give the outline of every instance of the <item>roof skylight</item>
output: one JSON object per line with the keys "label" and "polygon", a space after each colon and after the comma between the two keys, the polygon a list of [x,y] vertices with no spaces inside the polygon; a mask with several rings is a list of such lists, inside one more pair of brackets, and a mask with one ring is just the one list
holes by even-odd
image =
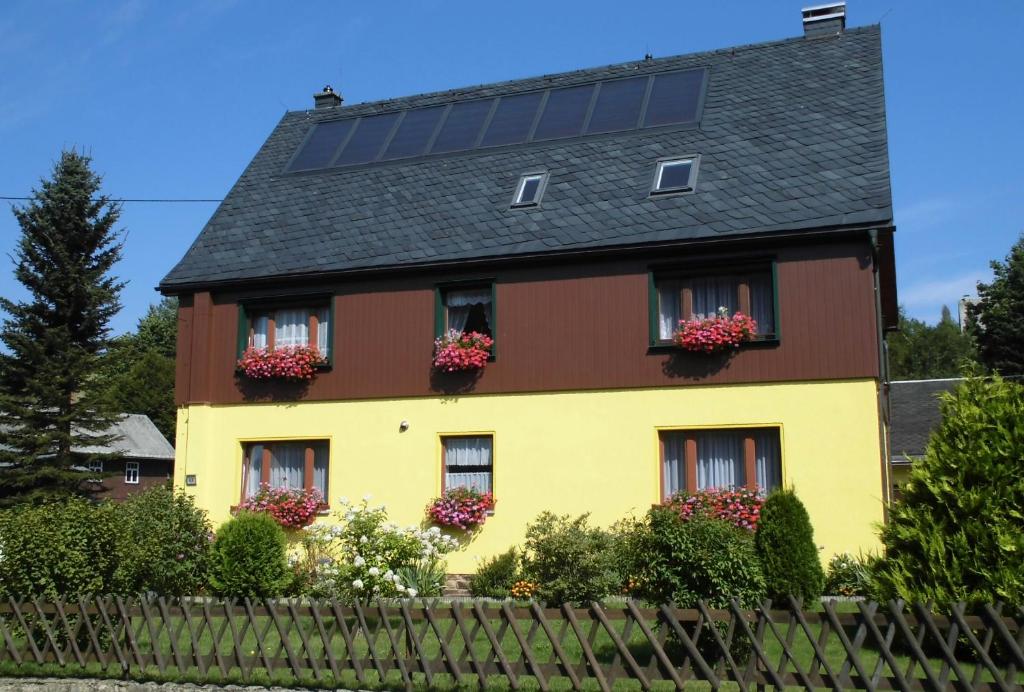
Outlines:
{"label": "roof skylight", "polygon": [[419,156],[654,127],[695,123],[699,120],[706,70],[700,68],[601,81],[588,84],[562,87],[363,116],[316,123],[288,166],[289,171],[312,170]]}
{"label": "roof skylight", "polygon": [[547,177],[547,173],[534,173],[523,175],[520,179],[513,200],[512,207],[518,207],[537,206],[540,202],[546,187]]}
{"label": "roof skylight", "polygon": [[696,179],[698,159],[694,156],[662,160],[657,163],[651,194],[654,195],[679,192],[688,192],[694,189]]}

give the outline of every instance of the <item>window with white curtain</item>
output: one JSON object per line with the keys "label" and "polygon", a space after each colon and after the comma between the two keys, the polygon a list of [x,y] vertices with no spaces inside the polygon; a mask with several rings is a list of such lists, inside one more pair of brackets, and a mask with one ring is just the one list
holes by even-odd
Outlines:
{"label": "window with white curtain", "polygon": [[140,475],[140,463],[138,462],[130,461],[125,463],[125,475],[124,482],[127,484],[138,484]]}
{"label": "window with white curtain", "polygon": [[730,315],[745,308],[748,313],[757,322],[757,336],[764,338],[773,337],[776,332],[775,299],[771,272],[767,270],[747,273],[672,277],[657,277],[655,282],[658,308],[657,341],[670,341],[681,320],[700,319],[716,316],[722,308]]}
{"label": "window with white curtain", "polygon": [[[778,428],[753,428],[749,429],[717,429],[662,431],[660,435],[663,495],[666,498],[679,491],[752,487],[768,492],[782,484],[780,438]],[[752,469],[753,478],[748,480],[748,472]],[[746,456],[752,448],[752,457]]]}
{"label": "window with white curtain", "polygon": [[325,307],[291,307],[252,313],[250,320],[248,346],[255,348],[270,348],[304,346],[315,346],[323,357],[329,356],[330,332],[329,309]]}
{"label": "window with white curtain", "polygon": [[253,495],[258,491],[261,484],[265,483],[274,488],[319,490],[326,501],[328,489],[329,448],[328,441],[259,442],[246,444],[243,466],[242,491],[243,498]]}
{"label": "window with white curtain", "polygon": [[448,289],[443,292],[445,323],[445,331],[454,330],[461,332],[477,332],[493,337],[492,329],[493,319],[492,290],[490,285],[469,288]]}
{"label": "window with white curtain", "polygon": [[444,490],[459,487],[472,488],[481,492],[493,491],[493,438],[489,436],[451,436],[442,438],[443,447]]}

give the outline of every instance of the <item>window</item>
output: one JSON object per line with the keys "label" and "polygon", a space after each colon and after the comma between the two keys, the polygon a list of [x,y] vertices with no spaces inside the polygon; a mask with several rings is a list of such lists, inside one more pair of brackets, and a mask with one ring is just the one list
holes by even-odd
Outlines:
{"label": "window", "polygon": [[493,284],[483,286],[450,288],[441,290],[441,312],[438,326],[440,334],[451,330],[462,332],[476,332],[494,337]]}
{"label": "window", "polygon": [[667,193],[686,192],[693,191],[696,182],[698,163],[697,157],[686,157],[660,161],[656,165],[655,176],[651,194],[655,195]]}
{"label": "window", "polygon": [[139,462],[134,462],[130,461],[125,463],[125,484],[139,484],[140,466]]}
{"label": "window", "polygon": [[493,491],[493,465],[492,452],[493,438],[489,436],[451,436],[442,438],[443,446],[443,489],[447,490],[459,487],[472,488],[481,492]]}
{"label": "window", "polygon": [[95,460],[88,463],[88,470],[92,473],[103,473],[104,469],[104,465],[102,460]]}
{"label": "window", "polygon": [[660,432],[662,491],[663,499],[681,490],[691,491],[719,488],[756,487],[767,492],[781,485],[781,453],[778,427],[777,428],[664,431]]}
{"label": "window", "polygon": [[773,269],[770,265],[742,271],[714,273],[663,275],[656,276],[654,280],[657,317],[657,332],[652,334],[652,343],[670,342],[681,320],[700,319],[716,316],[723,308],[730,316],[738,311],[750,315],[757,323],[757,338],[769,339],[777,337]]}
{"label": "window", "polygon": [[245,444],[242,479],[242,499],[257,493],[261,484],[276,488],[319,490],[324,498],[328,498],[328,479],[329,445],[327,441],[260,442]]}
{"label": "window", "polygon": [[546,188],[547,174],[541,173],[536,174],[527,174],[522,176],[517,186],[512,205],[514,207],[522,207],[535,206],[539,204]]}
{"label": "window", "polygon": [[327,306],[315,307],[302,306],[263,310],[252,310],[246,314],[247,331],[243,348],[269,348],[303,346],[315,346],[324,357],[329,357],[330,343],[330,310]]}

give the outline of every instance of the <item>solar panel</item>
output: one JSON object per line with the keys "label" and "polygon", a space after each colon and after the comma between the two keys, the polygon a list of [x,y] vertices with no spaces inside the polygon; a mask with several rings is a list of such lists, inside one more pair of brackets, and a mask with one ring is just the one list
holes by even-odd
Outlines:
{"label": "solar panel", "polygon": [[643,123],[644,128],[669,124],[696,121],[704,74],[703,70],[682,71],[655,75]]}
{"label": "solar panel", "polygon": [[[694,123],[699,119],[699,111],[706,69],[665,72],[454,103],[449,106],[428,106],[395,112],[317,123],[287,170],[295,171],[396,159],[498,146],[668,125]],[[534,121],[537,125],[531,136]]]}
{"label": "solar panel", "polygon": [[481,146],[494,146],[519,143],[526,141],[533,123],[544,92],[532,92],[523,94],[501,97],[494,115],[484,135]]}
{"label": "solar panel", "polygon": [[453,104],[431,151],[437,153],[469,149],[474,147],[483,124],[492,107],[493,99],[487,99]]}
{"label": "solar panel", "polygon": [[593,83],[582,86],[552,89],[534,135],[534,140],[541,140],[576,136],[581,134],[594,89]]}
{"label": "solar panel", "polygon": [[330,164],[336,151],[347,135],[355,120],[338,120],[321,123],[315,127],[301,150],[288,167],[290,171],[305,170],[322,168]]}
{"label": "solar panel", "polygon": [[390,113],[380,115],[365,117],[361,119],[355,131],[337,158],[336,165],[342,165],[368,162],[376,159],[387,137],[398,118],[399,113]]}
{"label": "solar panel", "polygon": [[634,78],[602,82],[587,131],[591,134],[608,132],[635,128],[638,122],[649,77],[638,77]]}
{"label": "solar panel", "polygon": [[415,109],[407,111],[395,134],[382,157],[385,160],[415,156],[426,153],[427,146],[445,110],[443,106],[429,108]]}

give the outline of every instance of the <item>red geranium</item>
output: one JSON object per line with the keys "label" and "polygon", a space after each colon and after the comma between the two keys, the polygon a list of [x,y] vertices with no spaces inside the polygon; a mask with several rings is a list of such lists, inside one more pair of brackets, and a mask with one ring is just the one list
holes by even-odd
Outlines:
{"label": "red geranium", "polygon": [[494,342],[490,336],[476,332],[460,332],[456,330],[452,330],[435,341],[435,352],[433,360],[433,367],[443,372],[452,372],[485,368]]}
{"label": "red geranium", "polygon": [[428,519],[437,525],[467,530],[483,524],[496,502],[491,492],[480,492],[472,488],[459,487],[446,490],[443,495],[432,501],[427,508]]}
{"label": "red geranium", "polygon": [[241,503],[238,509],[256,512],[264,512],[269,514],[282,526],[292,528],[301,528],[312,524],[324,503],[322,494],[316,489],[309,490],[299,489],[273,488],[266,484],[261,484],[258,492]]}
{"label": "red geranium", "polygon": [[690,493],[683,491],[673,494],[661,504],[676,510],[683,522],[698,518],[711,518],[727,521],[741,528],[751,531],[756,529],[764,499],[763,495],[758,490],[744,489],[711,489]]}
{"label": "red geranium", "polygon": [[723,308],[717,316],[701,319],[681,320],[672,340],[678,345],[693,352],[712,353],[737,348],[740,344],[753,338],[757,331],[757,323],[749,316],[737,311],[731,318]]}
{"label": "red geranium", "polygon": [[273,349],[249,347],[237,364],[246,377],[257,380],[276,379],[299,381],[308,381],[314,377],[316,366],[324,364],[326,360],[314,346],[291,346]]}

